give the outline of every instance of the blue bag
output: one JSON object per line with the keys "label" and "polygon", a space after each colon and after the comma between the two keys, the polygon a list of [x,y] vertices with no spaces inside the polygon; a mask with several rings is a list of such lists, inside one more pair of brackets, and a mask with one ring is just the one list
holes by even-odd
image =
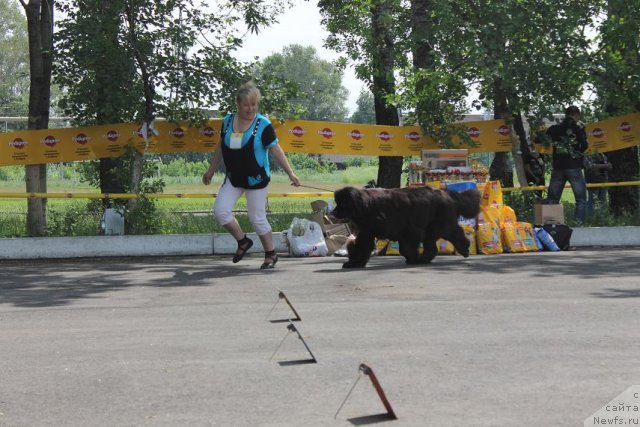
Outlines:
{"label": "blue bag", "polygon": [[537,237],[539,238],[543,245],[546,250],[554,252],[559,251],[561,250],[555,242],[553,238],[544,228],[540,227],[535,227],[534,229]]}

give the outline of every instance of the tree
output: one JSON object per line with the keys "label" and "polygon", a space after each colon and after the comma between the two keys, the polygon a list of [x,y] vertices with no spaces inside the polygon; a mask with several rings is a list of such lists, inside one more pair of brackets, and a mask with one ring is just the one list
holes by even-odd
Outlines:
{"label": "tree", "polygon": [[[373,95],[376,120],[376,124],[398,126],[399,118],[397,107],[391,101],[395,95],[396,78],[394,73],[397,67],[404,66],[403,57],[396,48],[399,38],[398,29],[402,27],[397,22],[401,10],[399,1],[365,0],[352,1],[336,0],[320,0],[318,4],[325,24],[330,34],[326,44],[331,48],[344,53],[355,65],[356,73],[359,78],[367,83]],[[394,156],[381,156],[379,160],[378,178],[377,182],[378,186],[391,188],[400,186],[402,167],[402,157]]]}
{"label": "tree", "polygon": [[[560,3],[550,0],[541,1],[525,0],[517,2],[497,2],[481,0],[452,2],[455,14],[459,19],[460,43],[454,48],[463,53],[455,66],[463,67],[478,86],[479,96],[475,103],[479,110],[493,107],[495,119],[504,119],[511,127],[513,137],[512,152],[520,184],[527,186],[519,152],[527,145],[520,117],[525,114],[534,125],[541,123],[542,118],[579,99],[586,80],[586,66],[588,59],[588,43],[587,30],[592,26],[598,1],[573,0]],[[506,153],[496,153],[491,170],[493,178],[501,179],[509,184],[511,167],[508,166]]]}
{"label": "tree", "polygon": [[[591,63],[591,80],[597,96],[595,106],[600,119],[640,110],[640,51],[640,9],[637,3],[619,0],[609,0],[607,3],[606,16],[599,29],[599,48],[596,52]],[[638,146],[606,153],[614,168],[609,173],[610,181],[637,181],[640,175]],[[639,187],[612,187],[609,192],[610,208],[615,215],[622,215],[637,212],[640,207]]]}
{"label": "tree", "polygon": [[[455,30],[460,26],[459,19],[454,13],[451,2],[435,0],[411,0],[409,9],[405,10],[406,19],[409,23],[410,32],[405,39],[404,50],[412,59],[411,64],[401,71],[402,79],[399,90],[399,103],[407,113],[407,122],[419,124],[425,133],[432,136],[444,147],[449,147],[453,135],[460,135],[460,129],[450,125],[458,120],[466,110],[465,98],[467,94],[465,67],[461,66],[461,50],[455,48],[464,40],[464,33]],[[461,135],[467,138],[465,133]]]}
{"label": "tree", "polygon": [[0,62],[0,115],[11,116],[27,115],[29,84],[29,67],[28,44],[27,22],[20,10],[20,5],[12,0],[0,0],[0,14],[3,18],[0,22]]}
{"label": "tree", "polygon": [[[68,18],[61,23],[57,44],[62,53],[57,69],[57,81],[68,91],[62,104],[66,112],[83,124],[133,120],[150,123],[157,117],[164,117],[171,121],[188,120],[196,123],[206,118],[205,108],[215,105],[225,108],[233,103],[235,91],[241,82],[250,78],[247,67],[237,62],[230,53],[243,42],[236,34],[234,23],[244,21],[250,30],[254,31],[272,20],[274,15],[281,12],[284,1],[267,4],[263,1],[229,0],[212,12],[191,0],[160,2],[148,0],[116,0],[109,2],[97,0],[63,0],[60,5]],[[131,192],[139,192],[144,167],[142,154],[131,152],[133,161],[121,160],[132,166],[129,183],[116,182],[104,183],[121,175],[112,172],[112,166],[121,161],[103,160],[101,164],[101,185],[103,189],[117,185]]]}
{"label": "tree", "polygon": [[[28,129],[31,130],[48,128],[51,91],[51,81],[52,63],[54,55],[53,38],[54,0],[19,0],[26,13],[28,33],[30,81],[29,100]],[[47,199],[41,198],[28,198],[27,227],[28,236],[43,236],[46,231],[46,215]],[[27,193],[46,193],[47,189],[46,174],[46,164],[39,165],[26,165],[26,189]]]}
{"label": "tree", "polygon": [[311,46],[305,47],[298,44],[292,44],[283,48],[282,52],[270,55],[256,65],[256,76],[261,77],[269,76],[276,79],[296,83],[300,95],[288,101],[293,104],[301,106],[302,110],[299,115],[299,119],[331,121],[344,121],[347,114],[345,103],[347,96],[347,90],[342,85],[343,71],[334,64],[318,57],[315,48]]}
{"label": "tree", "polygon": [[[87,125],[117,123],[136,120],[142,91],[130,53],[123,42],[121,31],[121,17],[124,5],[123,1],[95,2],[62,3],[60,7],[68,18],[59,24],[60,29],[57,34],[57,46],[58,55],[55,72],[55,81],[66,91],[60,103],[65,114],[71,117],[75,125]],[[82,165],[89,182],[96,181],[102,193],[125,193],[129,187],[123,179],[120,171],[127,162],[126,158],[104,158]],[[111,203],[104,200],[105,206]]]}
{"label": "tree", "polygon": [[351,118],[351,122],[356,123],[371,124],[375,124],[375,113],[373,96],[369,90],[362,89],[356,102],[357,107],[356,111],[352,114]]}

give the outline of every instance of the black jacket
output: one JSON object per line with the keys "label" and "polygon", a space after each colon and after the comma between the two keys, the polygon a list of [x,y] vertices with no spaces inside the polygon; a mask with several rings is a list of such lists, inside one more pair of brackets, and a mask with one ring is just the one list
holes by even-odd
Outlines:
{"label": "black jacket", "polygon": [[583,166],[583,153],[587,150],[588,146],[586,131],[583,123],[577,121],[573,118],[568,116],[560,123],[552,126],[546,131],[553,142],[553,169],[581,169]]}

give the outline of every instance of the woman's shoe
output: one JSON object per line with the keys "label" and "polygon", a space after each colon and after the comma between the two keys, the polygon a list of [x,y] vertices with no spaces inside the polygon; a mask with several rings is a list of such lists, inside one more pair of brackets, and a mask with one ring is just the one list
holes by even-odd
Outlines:
{"label": "woman's shoe", "polygon": [[253,241],[246,236],[242,239],[237,241],[238,243],[238,247],[232,261],[236,263],[242,260],[247,251],[253,246]]}
{"label": "woman's shoe", "polygon": [[278,256],[275,250],[272,251],[266,252],[265,253],[265,260],[263,263],[260,268],[263,269],[269,269],[274,268],[278,260]]}

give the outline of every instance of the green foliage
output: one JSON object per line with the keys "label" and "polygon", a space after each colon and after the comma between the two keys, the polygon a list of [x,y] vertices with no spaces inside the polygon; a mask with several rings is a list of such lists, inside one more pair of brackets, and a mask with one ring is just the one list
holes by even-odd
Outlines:
{"label": "green foliage", "polygon": [[597,39],[599,46],[590,63],[590,80],[598,96],[594,104],[599,113],[599,118],[636,111],[640,111],[640,47],[640,8],[635,1],[609,0],[606,12],[606,18],[602,20]]}
{"label": "green foliage", "polygon": [[27,116],[29,85],[29,66],[27,22],[17,2],[13,0],[0,0],[0,48],[0,115],[7,116]]}
{"label": "green foliage", "polygon": [[286,155],[293,169],[297,171],[301,171],[310,170],[321,173],[330,173],[336,170],[335,164],[331,162],[327,162],[319,161],[316,157],[303,153],[288,153]]}
{"label": "green foliage", "polygon": [[370,124],[375,124],[376,122],[375,115],[374,100],[373,96],[370,91],[362,89],[360,93],[358,98],[356,102],[357,107],[355,112],[351,115],[351,122],[355,123]]}
{"label": "green foliage", "polygon": [[162,163],[159,166],[159,173],[163,176],[177,177],[192,176],[201,176],[208,167],[210,163],[206,160],[195,162],[189,162],[182,158],[177,158],[166,164]]}
{"label": "green foliage", "polygon": [[65,206],[55,205],[51,206],[48,210],[47,231],[47,235],[52,236],[70,236],[93,235],[99,233],[99,216],[94,213],[92,215],[87,212],[87,203],[82,201],[75,200]]}
{"label": "green foliage", "polygon": [[0,181],[23,181],[25,177],[25,172],[24,167],[18,166],[4,166],[0,168]]}
{"label": "green foliage", "polygon": [[347,91],[342,85],[342,70],[335,65],[318,57],[315,48],[302,46],[297,44],[292,44],[283,48],[282,53],[271,54],[255,66],[255,72],[257,76],[284,82],[291,82],[298,90],[297,96],[287,100],[291,104],[300,106],[299,118],[310,120],[344,121],[347,111],[345,104],[347,96]]}

